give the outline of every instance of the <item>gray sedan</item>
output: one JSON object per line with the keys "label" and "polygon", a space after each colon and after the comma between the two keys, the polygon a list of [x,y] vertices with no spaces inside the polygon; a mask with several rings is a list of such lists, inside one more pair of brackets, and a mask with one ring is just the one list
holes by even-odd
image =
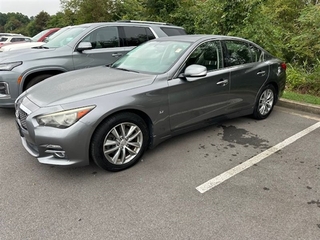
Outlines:
{"label": "gray sedan", "polygon": [[163,141],[175,135],[232,117],[251,115],[257,119],[265,119],[271,112],[275,103],[284,90],[286,78],[286,65],[254,43],[244,39],[226,36],[206,35],[192,35],[162,38],[150,41],[134,49],[111,65],[80,70],[55,76],[27,90],[16,101],[16,118],[23,145],[30,154],[37,158],[40,163],[56,165],[88,165],[91,158],[101,168],[111,171],[119,171],[132,166],[140,159],[146,149],[154,147]]}

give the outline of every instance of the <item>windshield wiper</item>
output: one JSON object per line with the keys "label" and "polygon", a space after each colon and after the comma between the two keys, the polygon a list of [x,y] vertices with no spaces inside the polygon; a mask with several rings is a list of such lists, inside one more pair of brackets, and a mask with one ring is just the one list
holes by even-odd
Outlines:
{"label": "windshield wiper", "polygon": [[140,73],[137,71],[128,69],[115,67],[114,69],[117,69],[125,71],[131,72]]}
{"label": "windshield wiper", "polygon": [[31,47],[34,49],[49,49],[49,47],[42,46],[39,46],[35,47]]}

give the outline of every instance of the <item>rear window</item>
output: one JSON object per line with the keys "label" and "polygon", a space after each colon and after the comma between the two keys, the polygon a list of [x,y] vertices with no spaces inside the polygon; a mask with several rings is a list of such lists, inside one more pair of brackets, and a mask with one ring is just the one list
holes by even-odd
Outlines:
{"label": "rear window", "polygon": [[147,41],[155,38],[150,29],[145,27],[137,27],[129,26],[125,26],[123,27],[125,36],[124,41],[124,45],[127,46],[137,46]]}
{"label": "rear window", "polygon": [[29,41],[29,39],[25,38],[12,38],[10,42],[16,42],[25,41]]}
{"label": "rear window", "polygon": [[176,28],[165,27],[161,27],[161,30],[167,34],[169,36],[184,35],[186,35],[186,33],[184,29]]}
{"label": "rear window", "polygon": [[0,42],[4,42],[9,38],[2,37],[0,38]]}

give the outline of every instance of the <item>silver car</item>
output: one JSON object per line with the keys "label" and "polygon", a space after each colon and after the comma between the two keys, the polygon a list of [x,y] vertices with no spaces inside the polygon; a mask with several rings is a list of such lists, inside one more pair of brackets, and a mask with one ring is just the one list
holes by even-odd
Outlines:
{"label": "silver car", "polygon": [[237,37],[206,35],[181,36],[160,38],[143,44],[128,53],[109,67],[105,66],[70,72],[55,76],[27,90],[16,101],[16,119],[24,148],[41,163],[56,165],[88,165],[91,158],[101,168],[111,171],[123,170],[135,164],[147,148],[152,148],[172,136],[228,118],[246,115],[251,115],[257,119],[265,119],[271,112],[274,105],[284,90],[286,78],[286,64],[251,42]]}
{"label": "silver car", "polygon": [[30,49],[25,49],[6,52],[0,52],[0,107],[14,107],[14,103],[17,97],[24,91],[34,85],[52,76],[69,71],[109,64],[114,62],[129,51],[140,44],[152,39],[169,36],[186,34],[185,30],[181,27],[159,22],[137,21],[130,20],[126,21],[90,23],[68,27],[60,30],[58,34],[47,43],[43,45]]}

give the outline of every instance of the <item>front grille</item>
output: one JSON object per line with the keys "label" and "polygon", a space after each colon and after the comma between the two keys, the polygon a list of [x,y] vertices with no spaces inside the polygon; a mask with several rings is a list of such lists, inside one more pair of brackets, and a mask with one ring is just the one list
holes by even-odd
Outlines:
{"label": "front grille", "polygon": [[19,117],[18,117],[20,121],[21,125],[24,129],[27,129],[26,119],[28,115],[24,111],[19,108]]}

